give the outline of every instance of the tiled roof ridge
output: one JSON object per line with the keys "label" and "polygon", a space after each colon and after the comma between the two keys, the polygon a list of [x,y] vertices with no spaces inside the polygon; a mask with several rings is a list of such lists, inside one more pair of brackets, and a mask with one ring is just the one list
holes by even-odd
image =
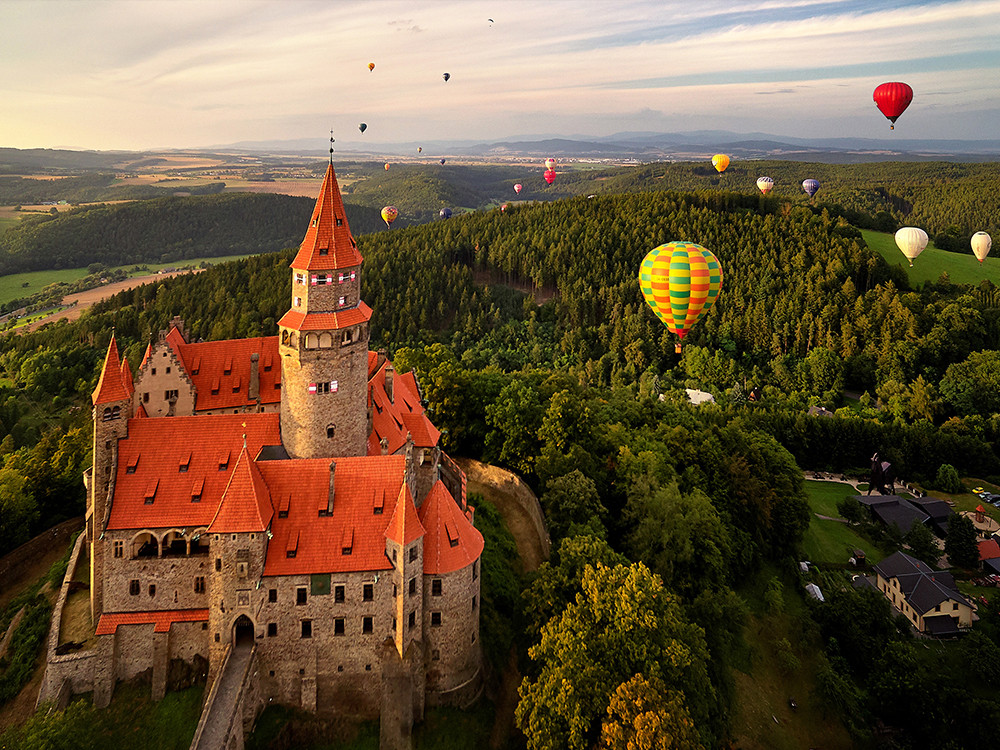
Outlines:
{"label": "tiled roof ridge", "polygon": [[94,405],[129,399],[129,394],[122,377],[122,367],[114,332],[112,334],[98,383],[92,396],[92,401]]}
{"label": "tiled roof ridge", "polygon": [[[334,168],[331,162],[326,172],[306,234],[290,267],[308,270],[325,270],[333,268],[347,268],[361,265],[362,259],[350,229]],[[326,249],[325,258],[319,254],[321,249]]]}

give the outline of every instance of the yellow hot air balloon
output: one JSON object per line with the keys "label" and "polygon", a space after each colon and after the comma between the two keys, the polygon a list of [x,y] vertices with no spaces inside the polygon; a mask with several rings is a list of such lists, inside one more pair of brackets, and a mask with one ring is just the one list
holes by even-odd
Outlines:
{"label": "yellow hot air balloon", "polygon": [[554,158],[547,158],[544,163],[547,170],[554,170],[557,162]]}
{"label": "yellow hot air balloon", "polygon": [[389,229],[391,225],[398,215],[398,211],[395,206],[385,206],[381,211],[381,216]]}
{"label": "yellow hot air balloon", "polygon": [[371,62],[368,64],[368,68],[370,72],[374,70],[375,66],[375,62]]}
{"label": "yellow hot air balloon", "polygon": [[683,242],[670,242],[653,249],[644,257],[639,272],[640,287],[647,303],[668,329],[681,339],[675,344],[675,352],[680,353],[681,343],[693,325],[705,315],[715,303],[721,289],[723,274],[718,260],[711,251],[695,243]]}
{"label": "yellow hot air balloon", "polygon": [[974,234],[971,239],[971,245],[974,253],[981,265],[991,250],[991,236],[985,232],[979,231]]}
{"label": "yellow hot air balloon", "polygon": [[910,268],[913,266],[913,260],[919,256],[926,246],[928,242],[928,236],[925,231],[919,228],[911,227],[904,227],[895,232],[895,241],[900,250],[909,261]]}
{"label": "yellow hot air balloon", "polygon": [[390,165],[389,163],[385,163],[384,166],[385,171],[388,171],[390,167]]}
{"label": "yellow hot air balloon", "polygon": [[724,154],[717,154],[713,156],[711,161],[716,170],[720,173],[724,172],[730,163],[730,158]]}

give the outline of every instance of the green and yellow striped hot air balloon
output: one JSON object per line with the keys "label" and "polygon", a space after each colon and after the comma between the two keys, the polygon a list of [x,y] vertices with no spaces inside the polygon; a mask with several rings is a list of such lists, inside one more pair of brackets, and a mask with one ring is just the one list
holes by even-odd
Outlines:
{"label": "green and yellow striped hot air balloon", "polygon": [[[682,341],[693,325],[711,309],[721,289],[723,274],[718,260],[711,251],[695,243],[683,242],[670,242],[655,248],[648,253],[642,262],[639,273],[640,286],[646,301],[665,326]],[[680,340],[675,346],[675,351],[680,354],[681,346]]]}

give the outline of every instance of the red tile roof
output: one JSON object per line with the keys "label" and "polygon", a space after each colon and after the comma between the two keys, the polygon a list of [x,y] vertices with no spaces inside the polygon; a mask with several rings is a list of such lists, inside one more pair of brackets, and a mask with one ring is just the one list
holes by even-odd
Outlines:
{"label": "red tile roof", "polygon": [[[362,259],[350,230],[334,169],[331,163],[328,168],[307,232],[298,252],[291,264],[291,268],[310,270],[322,270],[339,269],[360,266]],[[321,254],[321,250],[325,250],[326,254]]]}
{"label": "red tile roof", "polygon": [[379,356],[376,352],[370,351],[368,353],[368,375],[369,379],[375,374],[376,368],[379,363]]}
{"label": "red tile roof", "polygon": [[[246,433],[248,451],[255,456],[263,445],[280,444],[279,413],[252,414],[187,416],[152,419],[131,419],[128,424],[128,438],[119,442],[119,456],[114,498],[108,525],[109,529],[128,529],[208,526],[216,515],[220,501],[232,475],[243,444],[242,434]],[[160,480],[152,504],[145,503],[147,489],[153,480]],[[193,501],[191,487],[198,480],[205,480],[200,500]]]}
{"label": "red tile roof", "polygon": [[179,346],[185,345],[187,342],[185,338],[178,328],[174,325],[169,330],[165,338],[166,341],[175,352],[177,352]]}
{"label": "red tile roof", "polygon": [[177,333],[171,346],[182,362],[186,373],[196,387],[196,411],[225,408],[238,408],[255,404],[256,400],[248,397],[251,372],[251,354],[259,354],[258,371],[260,404],[278,403],[280,399],[281,364],[278,352],[278,336],[205,342],[185,344],[176,328],[172,328],[167,340]]}
{"label": "red tile roof", "polygon": [[294,310],[287,311],[279,321],[277,325],[300,331],[334,330],[369,321],[372,314],[371,308],[364,301],[359,301],[357,307],[348,308],[335,312],[323,312],[305,313]]}
{"label": "red tile roof", "polygon": [[412,496],[410,488],[404,484],[397,495],[393,514],[385,530],[385,537],[401,545],[406,545],[424,535],[426,531],[420,521]]}
{"label": "red tile roof", "polygon": [[424,573],[432,575],[449,573],[471,565],[481,554],[484,548],[484,539],[455,501],[442,481],[438,480],[422,503],[419,513],[426,531],[423,550],[424,560]]}
{"label": "red tile roof", "polygon": [[172,624],[176,622],[207,622],[209,618],[209,609],[178,610],[114,613],[106,613],[101,615],[96,629],[96,635],[103,635],[115,633],[119,625],[148,624],[154,624],[154,632],[168,632]]}
{"label": "red tile roof", "polygon": [[394,399],[390,402],[385,385],[385,371],[389,362],[384,360],[369,380],[369,401],[372,408],[372,430],[369,436],[368,455],[377,455],[381,453],[380,440],[385,437],[388,441],[388,453],[394,453],[405,444],[407,432],[412,435],[415,447],[430,448],[438,444],[440,433],[426,415],[419,398],[419,389],[413,373],[395,374],[393,380]]}
{"label": "red tile roof", "polygon": [[267,487],[255,463],[248,454],[246,444],[241,451],[215,516],[208,530],[213,533],[263,532],[270,523],[273,513],[271,498]]}
{"label": "red tile roof", "polygon": [[92,401],[94,405],[129,399],[130,395],[122,380],[122,367],[115,338],[112,334],[102,371],[96,388],[92,396]]}
{"label": "red tile roof", "polygon": [[[403,486],[405,459],[401,456],[337,457],[334,478],[336,483],[332,516],[319,516],[319,508],[326,509],[329,491],[330,459],[308,459],[260,461],[256,464],[270,489],[272,500],[279,509],[287,508],[287,517],[281,517],[285,511],[280,512],[271,520],[272,539],[268,545],[264,575],[293,575],[333,572],[387,570],[392,566],[385,554],[386,511],[383,498],[396,498]],[[344,554],[344,539],[350,534],[350,554]],[[375,507],[383,507],[383,513],[375,513]],[[294,557],[287,557],[290,549],[294,550]]]}
{"label": "red tile roof", "polygon": [[133,376],[127,360],[128,359],[122,358],[121,363],[120,373],[123,385],[130,397],[134,394],[135,390]]}
{"label": "red tile roof", "polygon": [[980,561],[982,561],[1000,558],[1000,545],[995,539],[991,539],[987,540],[980,540],[978,543]]}

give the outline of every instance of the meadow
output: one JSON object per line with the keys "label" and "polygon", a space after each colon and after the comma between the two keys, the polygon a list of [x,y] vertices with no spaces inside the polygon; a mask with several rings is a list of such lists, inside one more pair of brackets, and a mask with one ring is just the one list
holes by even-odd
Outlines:
{"label": "meadow", "polygon": [[939,250],[931,240],[910,269],[907,261],[898,248],[892,234],[861,229],[862,234],[869,247],[877,252],[891,265],[899,266],[907,275],[912,286],[916,286],[925,282],[936,282],[943,272],[947,272],[951,283],[977,285],[986,278],[996,285],[1000,285],[1000,258],[988,256],[981,267],[974,256]]}

